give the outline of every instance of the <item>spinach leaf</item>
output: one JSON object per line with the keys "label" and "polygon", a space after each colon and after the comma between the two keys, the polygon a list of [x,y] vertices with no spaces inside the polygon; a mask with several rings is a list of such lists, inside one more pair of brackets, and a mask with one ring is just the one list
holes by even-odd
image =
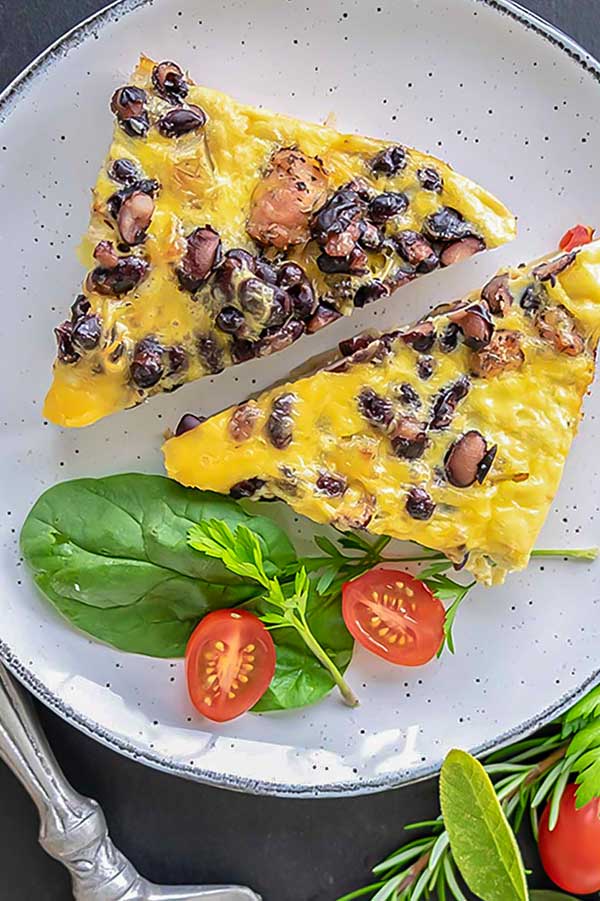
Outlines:
{"label": "spinach leaf", "polygon": [[[277,659],[275,673],[268,690],[252,710],[263,712],[302,707],[317,702],[330,692],[335,684],[331,675],[310,651],[296,630],[289,628],[279,628],[271,632],[276,648]],[[353,640],[344,623],[341,611],[341,599],[340,595],[323,598],[311,586],[306,613],[308,624],[314,636],[342,673],[347,669],[352,656]],[[261,609],[257,604],[257,613]]]}
{"label": "spinach leaf", "polygon": [[524,868],[517,842],[503,811],[491,781],[481,764],[467,752],[452,749],[445,759],[440,776],[440,797],[442,812],[454,860],[470,890],[484,901],[528,901],[528,892]]}
{"label": "spinach leaf", "polygon": [[98,479],[75,480],[54,485],[39,498],[27,517],[21,533],[21,548],[38,587],[62,614],[83,630],[121,649],[161,657],[182,656],[189,635],[201,617],[212,609],[233,606],[257,595],[258,587],[229,572],[222,563],[189,548],[186,535],[191,526],[206,519],[222,519],[234,529],[242,522],[258,535],[264,552],[266,570],[274,574],[296,562],[295,552],[285,533],[272,520],[248,513],[229,497],[185,488],[160,475],[124,474]]}

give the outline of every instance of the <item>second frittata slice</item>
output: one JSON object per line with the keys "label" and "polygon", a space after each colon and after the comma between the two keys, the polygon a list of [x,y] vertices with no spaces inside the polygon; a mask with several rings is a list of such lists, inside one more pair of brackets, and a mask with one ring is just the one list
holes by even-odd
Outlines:
{"label": "second frittata slice", "polygon": [[592,380],[600,328],[600,241],[576,251],[498,274],[484,288],[410,326],[382,335],[351,339],[339,346],[345,356],[314,375],[277,387],[201,423],[188,415],[164,448],[167,473],[185,485],[243,496],[281,498],[302,515],[343,530],[358,529],[415,541],[442,552],[486,583],[502,581],[506,572],[525,567],[560,481],[565,460],[580,420],[582,400]]}

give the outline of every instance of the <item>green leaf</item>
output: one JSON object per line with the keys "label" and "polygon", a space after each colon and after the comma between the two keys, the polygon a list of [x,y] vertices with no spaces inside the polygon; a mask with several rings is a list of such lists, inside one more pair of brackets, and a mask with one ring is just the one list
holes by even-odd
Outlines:
{"label": "green leaf", "polygon": [[578,773],[576,780],[578,786],[576,794],[576,807],[579,809],[596,798],[600,797],[600,747],[587,752],[573,764],[573,771]]}
{"label": "green leaf", "polygon": [[597,686],[589,692],[566,713],[563,719],[563,736],[566,737],[581,728],[587,720],[591,720],[600,717],[600,686]]}
{"label": "green leaf", "polygon": [[[277,660],[275,674],[268,690],[253,709],[259,712],[288,709],[305,706],[320,700],[331,691],[335,683],[330,673],[322,666],[294,628],[281,628],[271,633],[276,647]],[[307,623],[314,636],[328,654],[340,671],[344,672],[351,660],[353,645],[353,640],[345,625],[341,612],[341,600],[340,596],[323,599],[315,591],[311,591],[307,599],[306,612]]]}
{"label": "green leaf", "polygon": [[337,566],[333,565],[324,568],[317,582],[316,589],[319,594],[325,594],[332,584],[338,572]]}
{"label": "green leaf", "polygon": [[482,901],[527,901],[528,893],[524,868],[515,837],[505,817],[490,779],[481,764],[465,751],[453,750],[447,756],[442,767],[440,779],[440,800],[453,858],[467,885]]}
{"label": "green leaf", "polygon": [[573,896],[565,894],[561,892],[550,890],[531,890],[529,896],[531,901],[577,901]]}
{"label": "green leaf", "polygon": [[31,510],[21,531],[21,550],[39,588],[52,604],[78,628],[121,649],[161,657],[182,656],[191,631],[206,613],[218,608],[234,606],[255,596],[259,588],[227,570],[222,563],[187,546],[187,532],[193,525],[208,520],[220,520],[234,530],[241,524],[249,526],[258,538],[269,570],[275,572],[295,562],[295,551],[284,532],[270,519],[249,514],[230,498],[185,488],[164,477],[140,474],[125,474],[99,479],[85,479],[59,483],[44,493]]}
{"label": "green leaf", "polygon": [[325,536],[321,535],[316,535],[314,540],[319,549],[329,556],[333,558],[337,559],[342,557],[338,548],[336,548],[332,541]]}

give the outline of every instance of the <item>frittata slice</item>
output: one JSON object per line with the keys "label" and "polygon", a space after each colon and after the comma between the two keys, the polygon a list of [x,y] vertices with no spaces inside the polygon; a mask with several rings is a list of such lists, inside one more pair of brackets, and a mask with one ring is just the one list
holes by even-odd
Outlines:
{"label": "frittata slice", "polygon": [[201,423],[189,415],[180,423],[179,434],[167,441],[164,450],[167,473],[182,484],[242,496],[282,498],[300,514],[343,530],[359,529],[417,542],[440,551],[488,584],[502,581],[507,571],[524,568],[560,481],[565,460],[580,420],[583,398],[593,378],[596,348],[600,332],[600,241],[586,247],[497,275],[482,289],[408,327],[375,337],[358,337],[339,345],[344,357],[311,376],[279,386]]}
{"label": "frittata slice", "polygon": [[110,104],[116,118],[113,142],[94,189],[91,220],[81,253],[89,274],[67,320],[56,329],[58,354],[45,407],[46,418],[62,426],[83,426],[144,399],[253,357],[268,355],[418,276],[514,237],[515,219],[494,197],[435,158],[404,147],[291,119],[239,104],[222,93],[195,85],[174,62],[156,63],[143,56],[128,85],[117,89]]}

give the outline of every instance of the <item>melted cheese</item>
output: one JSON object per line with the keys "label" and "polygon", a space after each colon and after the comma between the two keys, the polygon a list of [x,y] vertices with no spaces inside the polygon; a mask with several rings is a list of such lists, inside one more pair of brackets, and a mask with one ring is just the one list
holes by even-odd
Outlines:
{"label": "melted cheese", "polygon": [[[224,365],[231,365],[230,338],[214,328],[214,311],[205,297],[194,298],[180,287],[173,267],[185,252],[185,236],[198,226],[211,225],[221,236],[224,250],[239,247],[257,251],[245,230],[251,198],[275,149],[292,145],[323,161],[331,191],[359,176],[380,190],[403,190],[411,200],[407,210],[399,219],[398,228],[420,230],[425,217],[445,204],[457,208],[491,248],[515,237],[515,218],[493,196],[437,159],[409,149],[406,168],[394,178],[374,178],[367,164],[387,143],[366,137],[340,134],[333,129],[288,118],[240,104],[220,92],[191,84],[187,102],[200,106],[208,116],[204,129],[175,139],[164,138],[153,125],[145,138],[129,137],[117,123],[107,162],[97,178],[89,229],[80,252],[85,268],[94,269],[93,249],[100,240],[119,241],[105,204],[120,187],[106,174],[111,161],[124,158],[137,164],[146,178],[158,179],[161,187],[155,201],[155,211],[144,244],[133,251],[150,261],[150,274],[133,291],[118,298],[84,290],[93,310],[102,321],[102,338],[98,348],[83,353],[77,363],[56,362],[44,413],[51,421],[64,426],[85,426],[117,410],[135,405],[151,395],[207,374],[206,365],[197,351],[198,336],[210,334],[220,347]],[[129,366],[135,344],[152,334],[165,346],[181,346],[188,354],[187,370],[144,391],[132,383]],[[302,264],[319,295],[326,295],[332,282],[314,263],[320,249],[311,241],[287,254]],[[151,119],[172,108],[154,94],[151,83],[152,61],[143,57],[131,81],[148,92]],[[369,254],[370,277],[387,278],[401,261],[376,253]],[[442,194],[421,189],[416,170],[433,166],[443,178]],[[110,360],[117,344],[124,349],[116,363]],[[340,312],[351,313],[352,301],[341,302]]]}
{"label": "melted cheese", "polygon": [[[422,405],[415,415],[425,419],[439,390],[470,371],[471,352],[462,342],[450,354],[434,349],[435,371],[429,380],[419,379],[416,372],[417,353],[400,338],[394,342],[393,351],[379,362],[353,363],[345,372],[324,371],[263,393],[256,400],[261,412],[252,437],[240,444],[232,439],[229,427],[231,409],[164,444],[165,463],[168,474],[185,485],[227,492],[240,481],[257,477],[266,481],[264,493],[282,498],[298,512],[320,523],[337,521],[351,502],[371,495],[376,501],[374,514],[367,527],[370,532],[418,542],[442,552],[459,563],[468,552],[467,568],[484,582],[501,581],[506,571],[525,567],[560,480],[564,462],[580,420],[582,399],[593,378],[595,349],[600,332],[600,246],[598,242],[581,249],[574,264],[560,274],[554,286],[545,281],[550,302],[564,305],[572,314],[587,346],[577,357],[559,353],[539,335],[532,317],[524,312],[517,301],[532,280],[530,269],[511,270],[509,285],[515,300],[505,318],[494,317],[496,328],[518,330],[526,360],[521,368],[488,378],[473,378],[466,398],[459,403],[448,429],[429,432],[429,443],[422,458],[410,461],[393,456],[388,438],[370,424],[360,412],[356,398],[366,385],[384,397],[393,397],[395,386],[406,382],[418,392]],[[499,450],[484,483],[465,488],[454,488],[443,475],[444,458],[453,441],[472,428]],[[280,451],[269,442],[264,426],[275,398],[289,391],[294,395],[292,442]],[[411,519],[404,504],[411,486],[425,487],[437,506],[428,522]],[[327,497],[315,487],[322,471],[342,476],[349,483],[345,497]],[[438,335],[449,322],[446,314],[433,318]],[[466,299],[478,299],[478,291]]]}

